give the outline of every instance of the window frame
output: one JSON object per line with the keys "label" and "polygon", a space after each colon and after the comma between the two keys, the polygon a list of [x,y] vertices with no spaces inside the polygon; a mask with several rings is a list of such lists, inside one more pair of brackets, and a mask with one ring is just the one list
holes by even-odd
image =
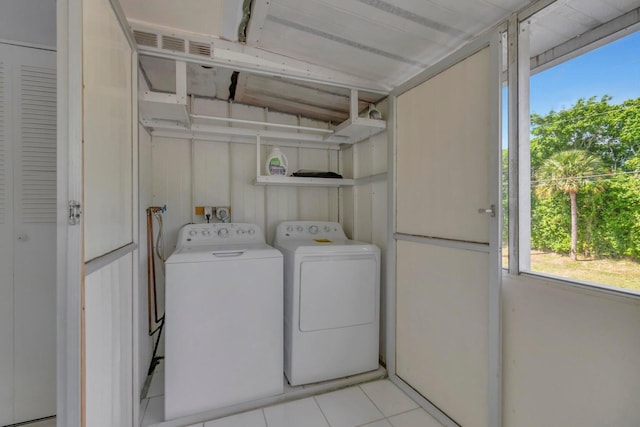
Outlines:
{"label": "window frame", "polygon": [[[507,74],[508,100],[507,114],[508,156],[508,241],[509,255],[507,268],[503,269],[504,274],[515,276],[525,276],[544,280],[553,283],[573,287],[578,289],[595,291],[604,295],[615,295],[640,300],[640,293],[603,284],[547,274],[530,270],[531,248],[530,242],[531,232],[530,123],[530,78],[532,74],[530,55],[530,21],[533,16],[547,7],[552,7],[556,0],[538,2],[509,18],[507,30],[508,50],[507,58],[508,64]],[[625,19],[630,12],[604,24],[581,35],[582,41],[576,41],[571,49],[567,49],[544,64],[537,66],[548,68],[560,64],[640,30],[640,20],[631,23]]]}

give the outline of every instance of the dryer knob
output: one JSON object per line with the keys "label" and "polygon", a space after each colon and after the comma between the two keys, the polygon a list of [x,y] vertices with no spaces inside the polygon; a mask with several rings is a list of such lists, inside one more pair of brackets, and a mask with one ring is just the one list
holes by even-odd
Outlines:
{"label": "dryer knob", "polygon": [[205,236],[210,236],[211,233],[210,230],[203,230],[202,233]]}
{"label": "dryer knob", "polygon": [[243,229],[238,229],[236,233],[239,235],[243,235],[245,234],[245,230]]}
{"label": "dryer knob", "polygon": [[197,231],[195,230],[190,230],[188,234],[191,236],[193,236],[197,235]]}
{"label": "dryer knob", "polygon": [[287,226],[286,229],[286,231],[290,233],[293,232],[293,226]]}
{"label": "dryer knob", "polygon": [[250,235],[254,235],[255,233],[255,229],[251,228],[250,228],[247,233]]}
{"label": "dryer knob", "polygon": [[315,225],[313,225],[309,227],[309,232],[312,234],[317,234],[318,232],[318,227]]}
{"label": "dryer knob", "polygon": [[302,232],[303,231],[303,227],[301,226],[297,226],[296,230],[299,232]]}
{"label": "dryer knob", "polygon": [[229,230],[225,228],[221,228],[218,232],[218,236],[221,237],[227,237],[229,233]]}
{"label": "dryer knob", "polygon": [[324,231],[328,233],[329,231],[330,233],[331,229],[329,226],[325,226],[324,229]]}

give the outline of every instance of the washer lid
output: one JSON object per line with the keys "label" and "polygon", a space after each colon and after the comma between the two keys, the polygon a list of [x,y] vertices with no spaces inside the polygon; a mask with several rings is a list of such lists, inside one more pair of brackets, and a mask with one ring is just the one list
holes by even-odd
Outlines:
{"label": "washer lid", "polygon": [[219,245],[185,246],[179,248],[167,259],[166,264],[179,263],[214,262],[221,261],[244,260],[271,258],[282,258],[282,254],[277,249],[265,244],[240,244],[236,245],[225,244]]}
{"label": "washer lid", "polygon": [[375,245],[347,239],[337,240],[319,238],[317,239],[293,240],[279,242],[276,247],[283,250],[294,252],[297,254],[310,254],[347,253],[372,253],[379,254],[379,248]]}

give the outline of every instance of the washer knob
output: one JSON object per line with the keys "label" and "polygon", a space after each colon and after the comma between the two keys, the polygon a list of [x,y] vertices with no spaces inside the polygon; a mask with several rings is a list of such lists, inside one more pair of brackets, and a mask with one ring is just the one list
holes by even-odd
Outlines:
{"label": "washer knob", "polygon": [[255,229],[251,228],[250,228],[247,233],[250,235],[254,235],[255,233]]}
{"label": "washer knob", "polygon": [[293,226],[287,226],[286,229],[287,232],[293,232]]}
{"label": "washer knob", "polygon": [[325,226],[324,229],[324,231],[328,233],[329,231],[330,233],[331,229],[329,226]]}
{"label": "washer knob", "polygon": [[218,232],[218,236],[223,237],[227,237],[229,233],[229,230],[226,228],[221,228]]}
{"label": "washer knob", "polygon": [[210,230],[206,229],[208,230],[203,230],[202,233],[204,236],[210,236],[211,233]]}
{"label": "washer knob", "polygon": [[302,232],[303,231],[303,227],[301,226],[297,226],[296,230],[299,232]]}
{"label": "washer knob", "polygon": [[188,234],[191,236],[193,236],[197,235],[197,231],[195,230],[190,230]]}
{"label": "washer knob", "polygon": [[245,234],[245,230],[243,229],[238,229],[236,233],[239,235],[243,235]]}
{"label": "washer knob", "polygon": [[318,226],[314,225],[313,225],[309,227],[309,232],[312,234],[317,234],[318,232]]}

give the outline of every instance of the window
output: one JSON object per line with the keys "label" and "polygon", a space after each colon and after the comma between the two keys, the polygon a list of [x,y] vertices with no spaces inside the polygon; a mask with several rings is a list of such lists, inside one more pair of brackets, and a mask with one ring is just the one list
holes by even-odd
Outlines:
{"label": "window", "polygon": [[[612,31],[611,41],[596,40],[590,45],[582,45],[582,40],[588,40],[591,34],[574,19],[578,11],[567,8],[566,2],[557,2],[539,12],[521,25],[521,33],[528,41],[530,71],[528,107],[530,123],[528,135],[520,135],[520,150],[527,150],[527,156],[520,156],[520,223],[519,269],[601,286],[619,288],[640,294],[640,31],[618,38]],[[567,20],[562,30],[549,27],[549,22],[559,25],[562,16]],[[568,37],[566,30],[576,28],[576,37]],[[523,187],[530,189],[528,194],[522,194]],[[555,19],[546,20],[552,13]]]}

